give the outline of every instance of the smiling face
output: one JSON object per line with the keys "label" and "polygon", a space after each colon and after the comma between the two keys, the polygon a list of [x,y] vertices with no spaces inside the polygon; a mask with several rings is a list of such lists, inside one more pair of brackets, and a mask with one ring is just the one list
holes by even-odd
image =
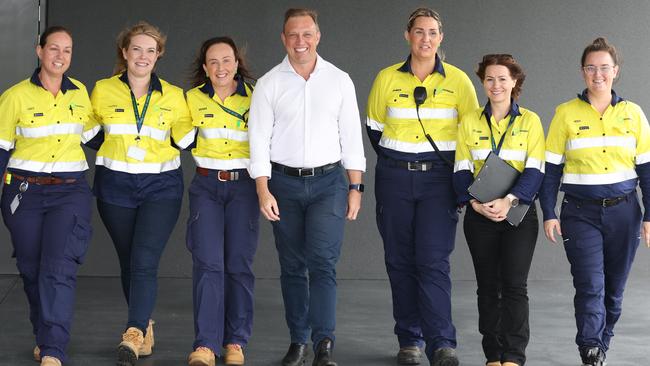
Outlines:
{"label": "smiling face", "polygon": [[37,45],[36,52],[41,64],[42,71],[52,76],[61,77],[68,69],[70,65],[72,54],[72,39],[66,32],[57,32],[49,35],[44,46]]}
{"label": "smiling face", "polygon": [[612,86],[618,72],[618,67],[615,63],[611,55],[606,51],[597,51],[587,54],[583,67],[582,72],[589,94],[611,93]]}
{"label": "smiling face", "polygon": [[443,34],[440,29],[438,21],[431,17],[421,16],[415,19],[410,30],[405,32],[405,38],[409,43],[411,50],[411,57],[422,60],[428,60],[434,58],[437,51],[443,39]]}
{"label": "smiling face", "polygon": [[510,101],[513,88],[515,87],[517,80],[512,78],[510,71],[506,66],[500,65],[489,65],[485,70],[485,75],[483,81],[483,85],[486,96],[489,98],[491,104],[496,104]]}
{"label": "smiling face", "polygon": [[321,34],[313,19],[307,15],[288,18],[286,23],[281,38],[286,50],[289,60],[292,65],[296,65],[308,66],[314,64],[317,58],[317,47],[319,43]]}
{"label": "smiling face", "polygon": [[122,53],[127,65],[127,69],[129,73],[137,77],[144,77],[150,75],[159,56],[156,40],[148,35],[140,34],[131,37],[128,47],[122,49]]}
{"label": "smiling face", "polygon": [[203,67],[211,82],[214,88],[231,86],[234,82],[234,78],[237,72],[238,62],[235,56],[234,51],[227,43],[216,43],[208,48],[206,52],[205,63]]}

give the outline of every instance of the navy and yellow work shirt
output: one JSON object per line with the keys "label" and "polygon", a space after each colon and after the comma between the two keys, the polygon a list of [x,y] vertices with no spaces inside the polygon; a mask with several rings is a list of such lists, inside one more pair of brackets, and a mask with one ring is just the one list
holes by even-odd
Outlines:
{"label": "navy and yellow work shirt", "polygon": [[64,75],[60,89],[56,96],[44,88],[38,76],[40,69],[36,69],[31,77],[15,85],[4,92],[0,98],[0,148],[2,152],[0,162],[1,171],[5,170],[27,172],[33,175],[53,175],[61,177],[80,177],[88,167],[85,156],[80,144],[93,138],[101,128],[88,118],[92,110],[85,86],[80,82]]}
{"label": "navy and yellow work shirt", "polygon": [[[126,207],[136,207],[144,200],[174,199],[182,197],[182,174],[180,170],[180,154],[178,149],[172,145],[171,137],[178,146],[185,149],[194,139],[194,131],[191,126],[189,113],[182,89],[172,85],[152,74],[151,79],[151,96],[141,129],[138,131],[127,73],[98,81],[91,95],[95,119],[104,128],[105,138],[97,154],[94,191],[98,198],[106,202]],[[146,94],[137,99],[138,114],[142,113],[147,96]]]}
{"label": "navy and yellow work shirt", "polygon": [[[558,218],[554,211],[559,185],[566,194],[578,199],[595,200],[624,196],[635,191],[639,177],[645,207],[650,207],[648,203],[650,192],[650,129],[645,115],[638,105],[620,98],[612,90],[612,100],[602,115],[591,105],[586,90],[574,99],[558,106],[549,129],[546,145],[546,176],[540,194],[540,201],[545,220]],[[650,216],[646,209],[644,221],[650,221]]]}
{"label": "navy and yellow work shirt", "polygon": [[[192,117],[191,126],[198,129],[196,147],[192,149],[192,154],[197,166],[204,168],[221,170],[248,169],[250,155],[247,116],[250,107],[252,88],[238,77],[236,91],[222,101],[214,90],[212,84],[208,82],[187,92],[187,102]],[[222,106],[228,109],[231,113],[227,112]]]}
{"label": "navy and yellow work shirt", "polygon": [[445,63],[436,55],[436,63],[430,75],[422,82],[412,73],[410,65],[410,55],[404,63],[395,64],[380,71],[374,82],[368,99],[366,128],[373,147],[378,155],[402,161],[423,161],[440,160],[427,139],[418,120],[413,92],[416,87],[425,87],[427,91],[427,98],[419,108],[419,114],[424,128],[447,159],[452,160],[456,146],[458,123],[464,115],[473,111],[479,106],[474,88],[466,74],[455,66]]}
{"label": "navy and yellow work shirt", "polygon": [[[453,180],[459,203],[466,204],[471,198],[467,190],[482,167],[486,158],[492,150],[492,136],[497,147],[503,136],[503,143],[498,155],[510,165],[522,173],[514,187],[509,191],[523,202],[529,204],[533,201],[543,180],[544,172],[544,156],[545,152],[544,133],[540,119],[536,113],[519,106],[511,100],[511,108],[508,114],[500,121],[496,121],[491,111],[491,106],[489,101],[486,106],[464,116],[459,127],[457,148],[456,150]],[[514,118],[510,127],[511,118]]]}

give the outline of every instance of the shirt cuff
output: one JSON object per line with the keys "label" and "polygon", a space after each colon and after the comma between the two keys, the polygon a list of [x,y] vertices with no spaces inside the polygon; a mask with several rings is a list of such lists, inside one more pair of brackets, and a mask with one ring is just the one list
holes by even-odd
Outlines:
{"label": "shirt cuff", "polygon": [[347,170],[356,170],[364,172],[366,171],[366,158],[363,156],[351,156],[343,158],[342,159],[342,163],[343,167]]}
{"label": "shirt cuff", "polygon": [[249,168],[248,171],[251,178],[255,179],[259,177],[263,177],[265,176],[270,178],[271,176],[271,172],[272,168],[270,162],[266,162],[262,163],[251,163]]}

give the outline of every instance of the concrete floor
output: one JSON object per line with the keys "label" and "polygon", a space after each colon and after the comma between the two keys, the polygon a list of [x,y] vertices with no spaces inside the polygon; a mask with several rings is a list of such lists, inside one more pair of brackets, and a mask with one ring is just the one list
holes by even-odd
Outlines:
{"label": "concrete floor", "polygon": [[[339,284],[339,296],[336,359],[341,366],[372,366],[395,365],[396,342],[392,330],[390,290],[386,280],[341,280]],[[65,365],[72,366],[91,365],[95,366],[114,365],[115,349],[125,322],[126,310],[117,278],[103,278],[83,277],[78,280],[77,308],[71,342],[68,350],[70,361]],[[531,303],[531,340],[527,352],[530,366],[576,366],[580,364],[574,343],[574,326],[572,302],[573,290],[569,281],[534,281],[529,284]],[[138,364],[144,366],[184,365],[193,340],[191,300],[191,281],[187,279],[161,279],[159,297],[154,317],[156,321],[156,348],[153,356],[141,359]],[[608,356],[608,366],[650,366],[650,312],[648,308],[650,297],[650,286],[646,281],[634,280],[629,283],[624,304],[624,313],[616,329],[617,333]],[[278,280],[257,280],[256,307],[254,332],[246,351],[247,365],[277,365],[289,344]],[[0,276],[0,365],[34,366],[30,353],[34,343],[28,318],[26,301],[20,279],[15,276]],[[455,323],[458,331],[458,352],[462,365],[480,366],[484,364],[477,327],[475,283],[471,281],[454,282],[453,306]]]}

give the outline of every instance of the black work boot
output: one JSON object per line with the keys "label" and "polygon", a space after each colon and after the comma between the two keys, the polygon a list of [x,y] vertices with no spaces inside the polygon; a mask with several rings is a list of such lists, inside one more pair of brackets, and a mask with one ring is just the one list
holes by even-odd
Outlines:
{"label": "black work boot", "polygon": [[337,366],[337,363],[332,360],[333,348],[333,341],[329,338],[325,338],[319,342],[315,352],[314,358],[312,366]]}
{"label": "black work boot", "polygon": [[597,347],[580,347],[580,354],[582,361],[583,366],[605,366],[605,361],[604,363],[606,357],[604,351]]}

